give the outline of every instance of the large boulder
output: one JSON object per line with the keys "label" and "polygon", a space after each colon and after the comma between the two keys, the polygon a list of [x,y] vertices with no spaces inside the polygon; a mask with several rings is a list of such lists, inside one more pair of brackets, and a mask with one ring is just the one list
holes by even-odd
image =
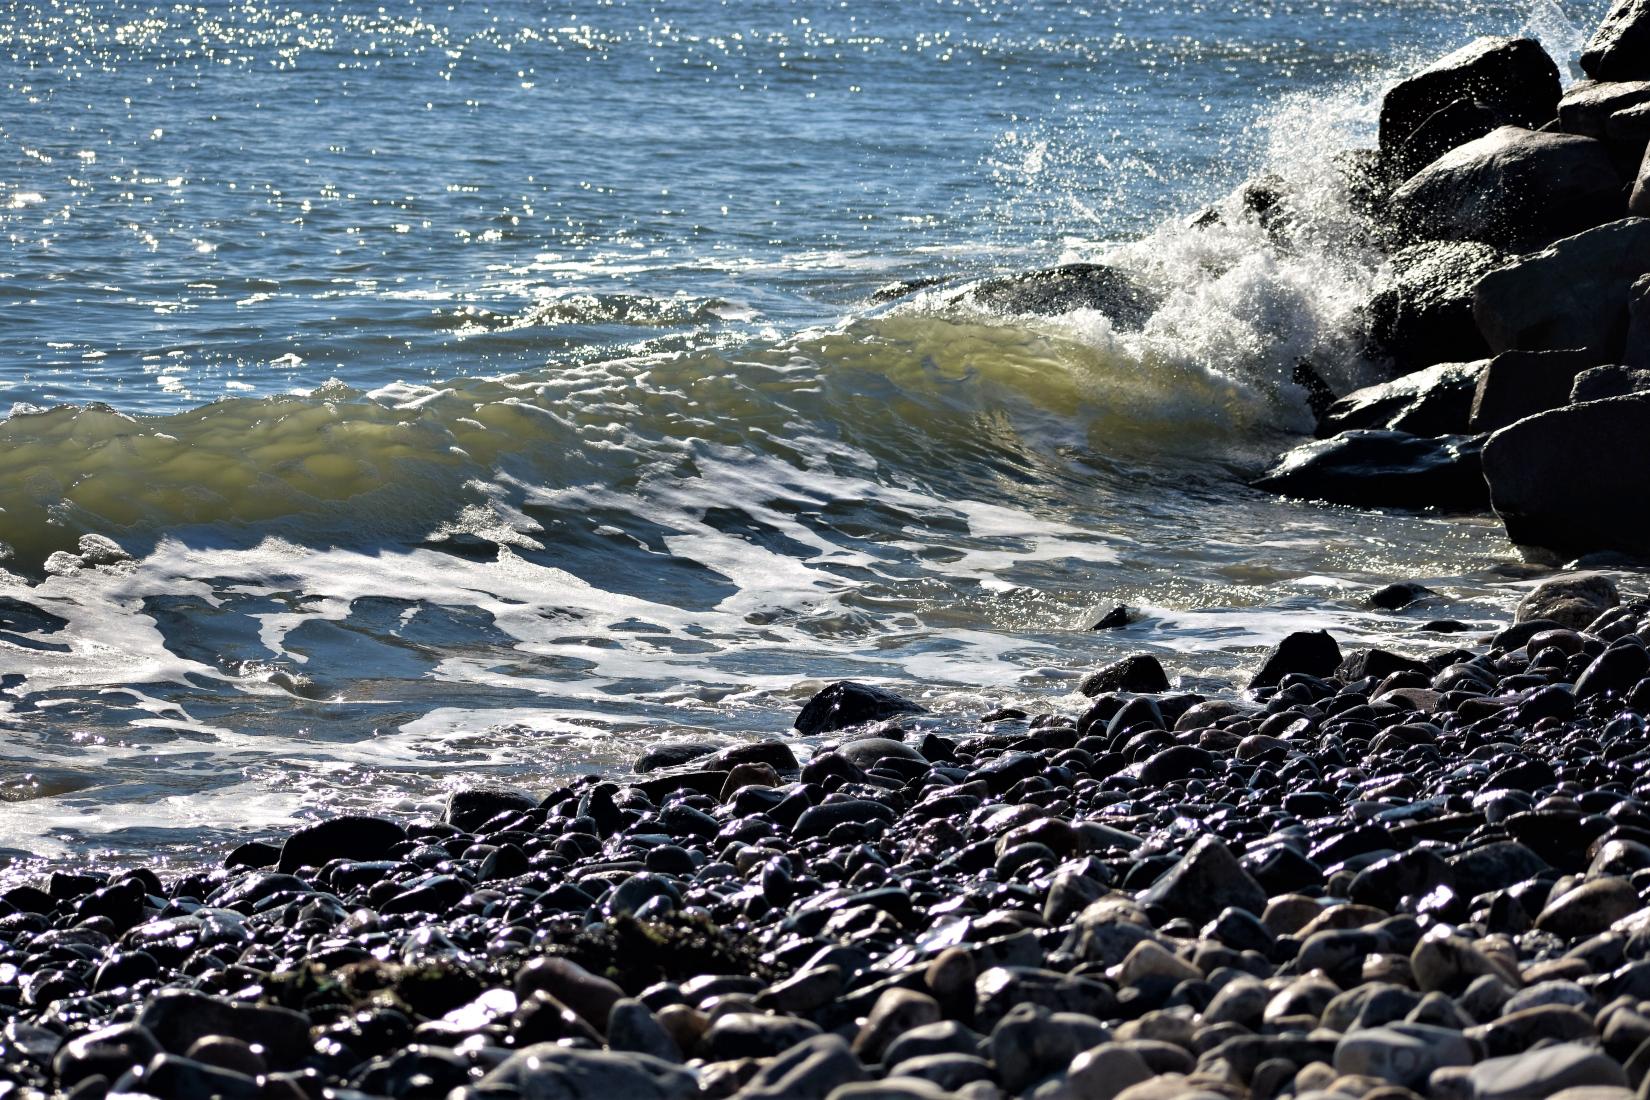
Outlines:
{"label": "large boulder", "polygon": [[1650,79],[1650,0],[1617,0],[1584,48],[1579,61],[1583,71],[1595,80],[1618,81]]}
{"label": "large boulder", "polygon": [[1470,241],[1425,242],[1400,249],[1390,257],[1388,268],[1368,305],[1370,333],[1378,348],[1392,357],[1397,373],[1404,374],[1441,362],[1462,362],[1486,357],[1489,351],[1472,316],[1472,293],[1482,276],[1507,261],[1504,253],[1489,245]]}
{"label": "large boulder", "polygon": [[974,302],[981,307],[1004,313],[1057,315],[1081,308],[1101,312],[1119,328],[1138,331],[1149,320],[1160,300],[1131,276],[1116,268],[1098,264],[1071,264],[1054,268],[986,280],[975,286],[970,293]]}
{"label": "large boulder", "polygon": [[1466,433],[1478,378],[1487,365],[1486,361],[1438,364],[1391,381],[1359,389],[1337,400],[1327,411],[1319,426],[1320,437],[1356,429],[1383,429],[1424,436]]}
{"label": "large boulder", "polygon": [[1390,205],[1399,228],[1419,239],[1479,241],[1522,248],[1535,247],[1598,225],[1622,212],[1621,179],[1602,141],[1571,134],[1539,132],[1505,125],[1438,158],[1394,191]]}
{"label": "large boulder", "polygon": [[1303,445],[1286,453],[1254,485],[1258,488],[1281,495],[1363,507],[1437,508],[1447,511],[1478,511],[1488,504],[1479,464],[1480,439],[1467,436],[1421,437],[1402,432],[1358,430]]}
{"label": "large boulder", "polygon": [[1435,113],[1458,100],[1476,101],[1516,124],[1537,128],[1554,118],[1560,94],[1559,69],[1538,43],[1530,39],[1481,37],[1396,85],[1384,97],[1379,116],[1379,146],[1384,160],[1391,160],[1393,152]]}
{"label": "large boulder", "polygon": [[1529,417],[1490,435],[1483,451],[1483,468],[1492,503],[1513,542],[1574,556],[1603,549],[1650,554],[1650,513],[1642,505],[1650,496],[1650,395],[1634,395],[1563,407]]}
{"label": "large boulder", "polygon": [[1618,361],[1626,343],[1629,291],[1635,279],[1650,272],[1650,220],[1629,217],[1559,241],[1543,251],[1523,257],[1484,276],[1474,293],[1473,314],[1492,351],[1585,349],[1596,354],[1595,365]]}
{"label": "large boulder", "polygon": [[1518,120],[1508,117],[1506,113],[1476,100],[1456,99],[1433,113],[1393,149],[1388,150],[1383,165],[1387,178],[1394,184],[1401,183],[1444,154],[1460,146],[1483,136],[1504,125],[1515,124]]}
{"label": "large boulder", "polygon": [[1492,432],[1526,417],[1567,404],[1576,379],[1581,373],[1600,364],[1596,353],[1584,350],[1557,350],[1553,351],[1508,351],[1491,359],[1479,376],[1472,400],[1468,429],[1475,433]]}

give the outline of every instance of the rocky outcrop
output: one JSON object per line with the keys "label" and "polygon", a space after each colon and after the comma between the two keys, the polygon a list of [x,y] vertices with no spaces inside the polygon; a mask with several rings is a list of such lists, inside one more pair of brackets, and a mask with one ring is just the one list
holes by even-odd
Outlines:
{"label": "rocky outcrop", "polygon": [[1583,349],[1596,353],[1599,365],[1620,360],[1626,342],[1629,291],[1636,278],[1650,272],[1650,220],[1629,217],[1559,241],[1543,251],[1522,258],[1483,277],[1474,293],[1473,315],[1493,351]]}
{"label": "rocky outcrop", "polygon": [[1379,350],[1390,356],[1399,375],[1443,362],[1463,362],[1487,357],[1489,350],[1472,316],[1472,293],[1482,277],[1508,259],[1502,251],[1484,243],[1465,241],[1427,242],[1400,249],[1390,257],[1388,269],[1368,305],[1370,335]]}
{"label": "rocky outcrop", "polygon": [[1488,361],[1462,363],[1442,363],[1387,382],[1357,390],[1335,401],[1319,423],[1319,436],[1327,436],[1354,429],[1383,429],[1424,436],[1466,433],[1477,384]]}
{"label": "rocky outcrop", "polygon": [[1466,436],[1421,437],[1397,431],[1350,431],[1290,450],[1253,485],[1280,495],[1362,507],[1437,508],[1449,511],[1471,511],[1483,509],[1488,498],[1479,466],[1479,440]]}
{"label": "rocky outcrop", "polygon": [[1578,374],[1599,365],[1595,354],[1584,350],[1534,351],[1508,351],[1491,359],[1479,376],[1473,397],[1469,419],[1469,430],[1475,433],[1491,432],[1529,416],[1566,405]]}
{"label": "rocky outcrop", "polygon": [[1580,62],[1583,71],[1596,80],[1622,81],[1650,79],[1650,0],[1617,0],[1582,52]]}
{"label": "rocky outcrop", "polygon": [[1390,204],[1398,228],[1417,239],[1472,240],[1520,248],[1537,247],[1588,229],[1623,213],[1620,192],[1622,182],[1604,144],[1592,138],[1505,126],[1453,150],[1428,165],[1394,192]]}
{"label": "rocky outcrop", "polygon": [[1530,39],[1482,37],[1399,83],[1384,96],[1379,119],[1379,146],[1384,163],[1402,163],[1401,147],[1430,117],[1460,101],[1474,103],[1515,125],[1539,127],[1555,116],[1560,95],[1559,73],[1555,64],[1538,43]]}
{"label": "rocky outcrop", "polygon": [[1650,514],[1642,504],[1650,498],[1650,395],[1634,395],[1568,406],[1526,418],[1490,435],[1481,455],[1491,503],[1513,542],[1572,555],[1603,549],[1650,554]]}

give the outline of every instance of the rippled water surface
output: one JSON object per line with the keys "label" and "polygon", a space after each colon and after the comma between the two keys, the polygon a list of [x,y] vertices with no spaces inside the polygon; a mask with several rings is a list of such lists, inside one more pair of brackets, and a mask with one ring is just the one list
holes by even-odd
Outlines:
{"label": "rippled water surface", "polygon": [[[1005,2],[199,5],[0,2],[0,230],[0,409],[0,534],[13,574],[0,576],[0,848],[48,857],[210,856],[212,845],[340,806],[415,811],[459,783],[499,776],[532,786],[576,770],[621,767],[650,741],[780,734],[813,688],[840,676],[883,681],[923,700],[943,726],[1005,701],[1069,710],[1072,676],[1128,651],[1153,650],[1193,690],[1231,684],[1267,641],[1304,625],[1420,649],[1447,641],[1412,634],[1429,617],[1493,622],[1525,583],[1498,526],[1479,519],[1351,512],[1262,498],[1241,480],[1307,420],[1290,374],[1303,358],[1343,387],[1379,371],[1361,352],[1357,314],[1381,260],[1361,242],[1332,154],[1369,140],[1373,103],[1394,74],[1480,33],[1531,32],[1566,60],[1602,4]],[[1106,260],[1148,288],[1155,308],[1138,331],[1086,310],[1036,319],[979,309],[957,289],[982,276],[1077,260]],[[1440,597],[1408,615],[1371,614],[1360,602],[1370,585],[1421,579]],[[1283,213],[1261,225],[1229,192],[1259,172],[1274,173]],[[65,557],[87,533],[112,538],[133,558],[100,565]],[[1147,616],[1120,633],[1087,629],[1118,602]],[[879,287],[922,279],[937,285],[879,299]]]}

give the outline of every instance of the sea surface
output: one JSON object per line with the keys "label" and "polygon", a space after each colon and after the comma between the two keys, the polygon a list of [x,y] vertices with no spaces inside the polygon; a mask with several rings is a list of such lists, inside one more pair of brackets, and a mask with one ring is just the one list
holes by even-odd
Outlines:
{"label": "sea surface", "polygon": [[[1311,422],[1292,371],[1304,359],[1341,389],[1381,375],[1362,347],[1359,312],[1382,263],[1357,231],[1334,154],[1371,142],[1378,95],[1399,75],[1482,33],[1533,33],[1566,68],[1605,5],[1424,0],[912,0],[908,2],[180,3],[0,1],[0,731],[0,851],[10,860],[212,861],[225,845],[337,810],[424,813],[455,786],[496,779],[541,790],[582,771],[622,772],[650,743],[782,735],[809,694],[836,677],[884,683],[922,702],[942,729],[1004,704],[1073,711],[1075,676],[1129,652],[1157,652],[1185,689],[1224,690],[1286,631],[1327,626],[1342,640],[1422,651],[1451,644],[1416,625],[1446,616],[1490,627],[1533,582],[1493,521],[1324,507],[1264,497],[1243,481]],[[973,280],[1081,260],[1130,271],[1159,298],[1144,329],[1126,332],[1092,309],[1038,318],[978,307],[964,291]],[[1361,602],[1371,587],[1401,578],[1438,591],[1423,609],[1381,614]],[[1266,173],[1281,203],[1266,220],[1245,213],[1233,190]],[[1123,631],[1089,629],[1118,603],[1144,615]],[[72,557],[85,534],[114,540],[119,555]]]}

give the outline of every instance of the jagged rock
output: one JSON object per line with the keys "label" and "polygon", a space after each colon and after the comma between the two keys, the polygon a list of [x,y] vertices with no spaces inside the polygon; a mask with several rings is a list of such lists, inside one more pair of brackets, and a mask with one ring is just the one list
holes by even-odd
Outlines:
{"label": "jagged rock", "polygon": [[1253,486],[1280,495],[1364,507],[1438,508],[1449,511],[1482,510],[1487,500],[1479,465],[1480,440],[1466,436],[1421,437],[1394,431],[1347,431],[1330,438],[1305,444],[1284,454]]}
{"label": "jagged rock", "polygon": [[1319,677],[1332,676],[1344,659],[1336,640],[1326,630],[1294,632],[1287,636],[1268,652],[1259,669],[1250,680],[1249,688],[1274,686],[1286,675],[1297,672]]}
{"label": "jagged rock", "polygon": [[1229,906],[1258,915],[1265,911],[1267,893],[1244,869],[1219,837],[1207,835],[1200,838],[1182,858],[1140,896],[1141,904],[1158,906],[1175,916],[1185,917],[1198,924],[1212,920]]}
{"label": "jagged rock", "polygon": [[1595,80],[1617,81],[1650,79],[1650,0],[1617,0],[1584,48],[1579,60],[1583,71]]}
{"label": "jagged rock", "polygon": [[1326,437],[1349,429],[1380,429],[1405,432],[1416,436],[1434,436],[1466,432],[1477,382],[1488,360],[1475,362],[1441,363],[1393,380],[1353,391],[1334,403],[1319,424],[1319,434]]}
{"label": "jagged rock", "polygon": [[1553,351],[1507,351],[1491,359],[1479,377],[1474,393],[1469,420],[1469,430],[1476,433],[1491,432],[1529,416],[1568,404],[1575,378],[1584,371],[1598,365],[1599,354],[1586,350],[1557,350]]}
{"label": "jagged rock", "polygon": [[1441,362],[1465,362],[1487,357],[1488,349],[1472,315],[1473,292],[1482,276],[1507,261],[1504,252],[1477,241],[1426,242],[1402,248],[1390,256],[1389,269],[1369,302],[1370,333],[1378,348],[1392,357],[1398,373],[1405,374]]}
{"label": "jagged rock", "polygon": [[1571,404],[1641,393],[1650,391],[1650,371],[1617,365],[1587,368],[1575,377],[1568,399]]}
{"label": "jagged rock", "polygon": [[794,723],[795,729],[804,736],[830,732],[870,722],[880,721],[906,714],[925,713],[925,708],[886,689],[844,680],[835,682],[818,692],[804,705]]}
{"label": "jagged rock", "polygon": [[1010,313],[1057,315],[1081,308],[1095,310],[1105,315],[1119,328],[1138,330],[1149,320],[1158,305],[1158,298],[1131,276],[1115,268],[1098,264],[1071,264],[1050,269],[986,280],[973,288],[971,294],[974,302],[985,308]]}
{"label": "jagged rock", "polygon": [[1650,553],[1650,516],[1638,503],[1650,498],[1650,395],[1635,395],[1564,407],[1526,418],[1491,435],[1484,448],[1483,467],[1494,511],[1501,517],[1513,542],[1575,555],[1602,549]]}
{"label": "jagged rock", "polygon": [[1484,276],[1474,293],[1473,315],[1493,351],[1585,349],[1598,356],[1590,366],[1619,362],[1626,342],[1629,291],[1637,277],[1650,273],[1650,220],[1627,217],[1559,241],[1544,250],[1519,259]]}
{"label": "jagged rock", "polygon": [[1559,69],[1537,42],[1526,38],[1481,37],[1397,84],[1383,99],[1379,119],[1379,145],[1384,162],[1392,163],[1399,146],[1435,113],[1458,100],[1475,101],[1521,125],[1539,127],[1554,117],[1560,95]]}
{"label": "jagged rock", "polygon": [[1424,167],[1395,191],[1390,202],[1397,225],[1416,239],[1473,240],[1522,248],[1542,245],[1596,226],[1622,213],[1620,193],[1622,181],[1603,143],[1592,138],[1505,126],[1453,150]]}
{"label": "jagged rock", "polygon": [[1582,81],[1568,89],[1557,104],[1560,124],[1564,132],[1606,140],[1608,119],[1617,112],[1650,101],[1650,81]]}

